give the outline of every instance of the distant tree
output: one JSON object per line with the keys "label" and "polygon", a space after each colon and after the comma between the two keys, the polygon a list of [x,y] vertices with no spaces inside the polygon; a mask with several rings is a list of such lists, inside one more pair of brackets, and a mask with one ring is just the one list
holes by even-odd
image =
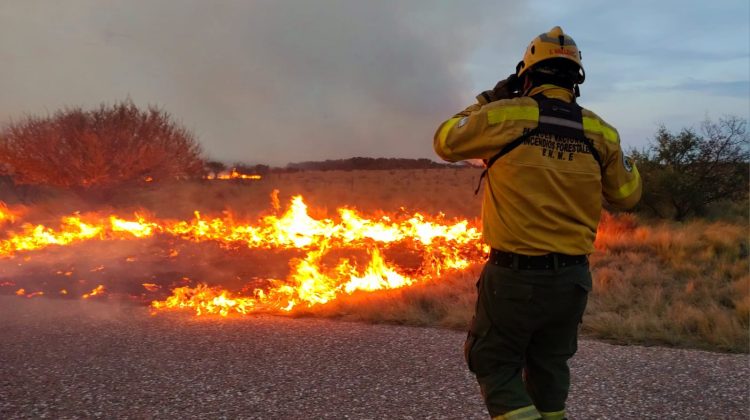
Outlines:
{"label": "distant tree", "polygon": [[253,167],[253,169],[252,173],[261,175],[265,175],[271,171],[271,169],[269,165],[262,164],[258,164]]}
{"label": "distant tree", "polygon": [[206,161],[204,165],[206,171],[214,174],[218,174],[227,170],[227,166],[225,163],[218,161]]}
{"label": "distant tree", "polygon": [[247,175],[265,175],[273,171],[269,165],[261,164],[252,165],[240,162],[237,162],[225,167],[221,172],[227,172],[235,171],[240,174]]}
{"label": "distant tree", "polygon": [[140,111],[131,101],[127,100],[110,106],[102,105],[96,109],[67,108],[47,117],[28,117],[9,123],[0,130],[0,170],[17,184],[47,185],[78,190],[110,189],[127,183],[184,178],[202,174],[203,168],[200,146],[190,132],[174,121],[168,113],[155,107]]}
{"label": "distant tree", "polygon": [[642,150],[635,150],[631,152],[636,161],[644,183],[643,195],[639,207],[662,218],[670,218],[680,221],[691,215],[701,215],[709,204],[722,200],[740,200],[748,197],[749,181],[749,168],[748,164],[750,157],[746,121],[736,116],[727,116],[716,122],[706,119],[698,132],[687,127],[678,133],[672,133],[663,126],[658,129],[655,140]]}

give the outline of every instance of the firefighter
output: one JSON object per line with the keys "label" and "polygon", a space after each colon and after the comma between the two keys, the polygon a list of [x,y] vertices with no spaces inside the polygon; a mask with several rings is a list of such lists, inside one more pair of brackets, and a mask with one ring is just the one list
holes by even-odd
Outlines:
{"label": "firefighter", "polygon": [[615,207],[628,208],[636,204],[641,194],[641,180],[635,164],[622,153],[618,132],[598,116],[575,102],[585,78],[580,52],[573,40],[558,26],[532,40],[514,74],[477,96],[477,102],[441,124],[434,137],[434,149],[441,158],[452,162],[469,159],[483,159],[487,167],[481,178],[486,178],[482,204],[483,239],[492,248],[477,285],[478,297],[464,351],[469,370],[476,375],[488,412],[493,419],[564,419],[570,380],[568,361],[577,351],[577,335],[592,284],[587,255],[592,253],[603,200]]}

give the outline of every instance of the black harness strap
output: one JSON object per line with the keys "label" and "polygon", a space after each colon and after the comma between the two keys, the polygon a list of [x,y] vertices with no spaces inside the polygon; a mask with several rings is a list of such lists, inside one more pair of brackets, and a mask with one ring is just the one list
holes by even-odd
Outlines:
{"label": "black harness strap", "polygon": [[482,185],[482,181],[488,172],[489,168],[500,158],[513,150],[520,145],[529,137],[539,132],[538,127],[527,131],[523,134],[504,147],[496,154],[489,159],[486,163],[485,168],[481,174],[479,180],[477,187],[475,191],[475,195],[477,195]]}
{"label": "black harness strap", "polygon": [[591,154],[602,169],[603,165],[599,154],[591,140],[585,137],[583,127],[582,108],[575,102],[568,103],[558,99],[548,98],[541,94],[531,97],[537,101],[539,108],[539,119],[537,127],[527,131],[504,147],[486,162],[486,166],[480,176],[475,195],[477,195],[482,185],[482,181],[487,174],[490,168],[498,159],[507,154],[522,144],[530,136],[541,133],[557,135],[574,139],[583,143],[587,146]]}
{"label": "black harness strap", "polygon": [[583,143],[588,147],[593,157],[601,167],[603,166],[599,153],[594,147],[593,142],[584,135],[583,125],[582,108],[575,102],[568,103],[558,99],[548,98],[540,94],[533,96],[539,105],[539,128],[541,132],[553,134],[574,139]]}

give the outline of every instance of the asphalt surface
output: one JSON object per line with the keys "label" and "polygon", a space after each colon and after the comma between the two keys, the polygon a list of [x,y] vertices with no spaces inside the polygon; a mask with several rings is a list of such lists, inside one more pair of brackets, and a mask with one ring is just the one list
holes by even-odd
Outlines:
{"label": "asphalt surface", "polygon": [[[342,322],[329,320],[258,316],[241,319],[203,319],[184,314],[149,314],[145,308],[128,304],[0,297],[0,419],[33,418],[129,418],[368,419],[487,419],[474,378],[465,370],[460,349],[465,335],[455,331]],[[621,347],[583,339],[572,363],[573,385],[568,410],[572,419],[748,419],[749,356],[661,348]]]}

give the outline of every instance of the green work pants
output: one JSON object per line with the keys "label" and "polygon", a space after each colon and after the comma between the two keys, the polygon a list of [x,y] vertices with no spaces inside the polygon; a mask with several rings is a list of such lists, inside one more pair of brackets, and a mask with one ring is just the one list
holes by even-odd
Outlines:
{"label": "green work pants", "polygon": [[476,375],[489,413],[493,417],[533,404],[540,412],[553,412],[564,410],[570,383],[570,375],[567,361],[576,353],[578,328],[583,316],[592,282],[588,264],[541,270],[524,270],[501,267],[487,263],[477,284],[478,296],[475,314],[464,348],[469,369]]}

